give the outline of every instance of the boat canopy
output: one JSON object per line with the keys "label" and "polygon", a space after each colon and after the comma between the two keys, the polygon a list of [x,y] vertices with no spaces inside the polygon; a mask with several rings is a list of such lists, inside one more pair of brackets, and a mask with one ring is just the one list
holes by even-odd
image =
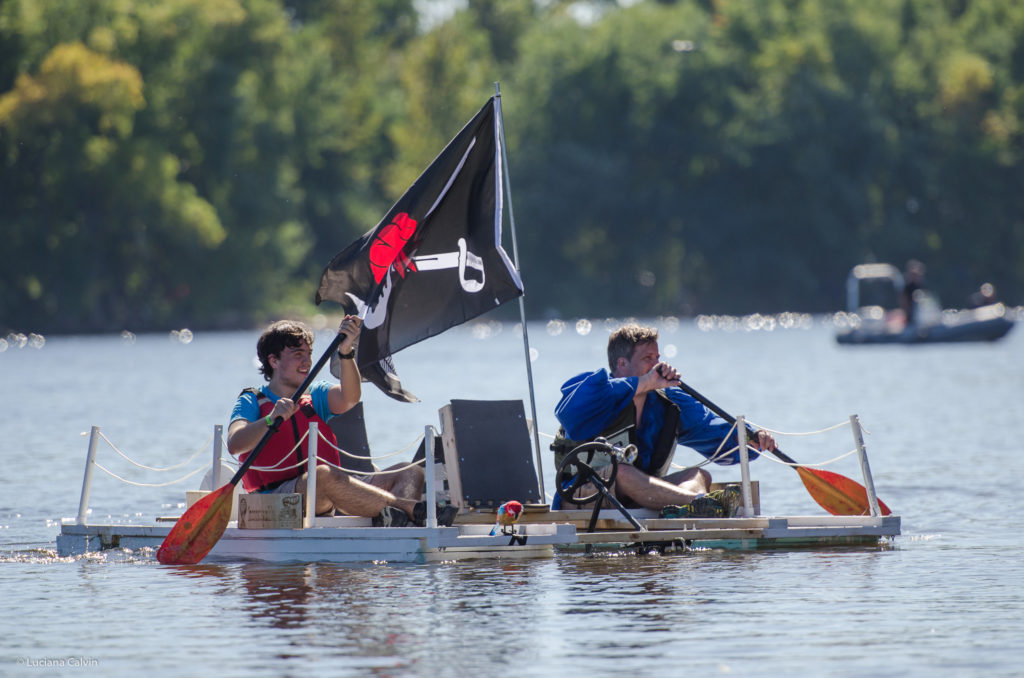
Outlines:
{"label": "boat canopy", "polygon": [[[847,311],[856,312],[865,305],[877,305],[886,308],[899,308],[899,298],[904,288],[904,277],[898,268],[890,264],[884,263],[857,264],[849,273],[846,281],[847,303]],[[861,296],[863,291],[865,303],[862,303]]]}

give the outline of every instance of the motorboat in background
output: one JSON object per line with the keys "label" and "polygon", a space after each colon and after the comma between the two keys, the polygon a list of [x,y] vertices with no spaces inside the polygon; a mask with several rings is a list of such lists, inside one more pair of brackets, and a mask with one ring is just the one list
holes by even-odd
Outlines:
{"label": "motorboat in background", "polygon": [[1004,304],[996,302],[969,309],[943,309],[935,295],[925,289],[916,289],[913,295],[914,321],[908,324],[906,311],[900,306],[906,284],[903,274],[893,265],[884,263],[859,264],[850,271],[846,281],[847,313],[836,323],[842,326],[835,338],[839,344],[902,343],[906,344],[983,341],[994,341],[1006,335],[1014,325]]}

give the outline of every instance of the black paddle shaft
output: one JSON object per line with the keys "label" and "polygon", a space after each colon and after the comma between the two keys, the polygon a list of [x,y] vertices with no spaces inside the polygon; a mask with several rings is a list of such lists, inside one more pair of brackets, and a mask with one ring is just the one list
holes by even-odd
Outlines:
{"label": "black paddle shaft", "polygon": [[[687,384],[680,380],[678,383],[679,388],[700,402],[717,415],[734,426],[737,420]],[[797,462],[783,453],[780,449],[771,450],[772,454],[784,462],[791,465],[797,465]],[[751,427],[747,426],[748,437],[752,437],[756,434]]]}
{"label": "black paddle shaft", "polygon": [[[329,360],[344,339],[346,335],[337,333],[328,348],[311,369],[306,378],[291,397],[293,401],[298,400],[310,386],[318,373]],[[283,421],[283,417],[278,416],[236,472],[230,481],[230,485],[236,485],[255,460],[271,437],[276,432]]]}

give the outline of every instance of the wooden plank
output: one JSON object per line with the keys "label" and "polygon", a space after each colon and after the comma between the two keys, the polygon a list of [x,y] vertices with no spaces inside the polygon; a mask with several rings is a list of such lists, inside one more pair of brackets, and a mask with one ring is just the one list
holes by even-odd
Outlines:
{"label": "wooden plank", "polygon": [[439,409],[439,417],[442,429],[441,434],[443,450],[451,504],[461,509],[465,508],[462,489],[461,476],[459,472],[459,462],[455,439],[454,417],[450,403]]}

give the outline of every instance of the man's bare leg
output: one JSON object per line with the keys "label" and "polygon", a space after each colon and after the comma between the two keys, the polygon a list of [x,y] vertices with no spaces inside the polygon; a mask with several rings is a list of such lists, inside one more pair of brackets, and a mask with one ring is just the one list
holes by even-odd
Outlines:
{"label": "man's bare leg", "polygon": [[691,469],[670,475],[662,479],[650,476],[632,466],[619,465],[616,481],[616,496],[627,497],[642,507],[654,510],[660,510],[666,506],[689,504],[700,494],[708,492],[711,485],[711,475],[703,469]]}
{"label": "man's bare leg", "polygon": [[385,471],[398,471],[371,476],[367,482],[373,486],[386,491],[400,498],[411,499],[415,501],[422,499],[425,487],[425,474],[422,467],[400,463],[383,470]]}
{"label": "man's bare leg", "polygon": [[661,479],[665,481],[695,495],[710,492],[712,483],[711,474],[707,471],[701,468],[690,468],[670,474]]}
{"label": "man's bare leg", "polygon": [[[353,478],[345,472],[320,464],[317,468],[317,483],[316,512],[321,515],[337,509],[347,514],[371,518],[376,516],[387,506],[393,506],[402,510],[411,517],[414,511],[415,500],[397,497],[390,492]],[[306,477],[304,473],[296,482],[296,492],[306,494]]]}

